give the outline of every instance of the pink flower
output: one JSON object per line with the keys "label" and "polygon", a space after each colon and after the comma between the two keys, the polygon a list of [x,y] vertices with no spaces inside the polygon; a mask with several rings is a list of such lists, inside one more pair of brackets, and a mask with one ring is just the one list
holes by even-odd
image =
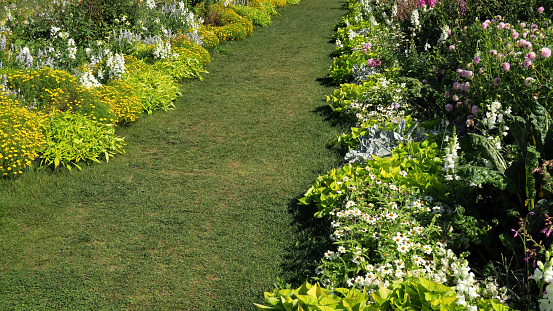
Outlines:
{"label": "pink flower", "polygon": [[483,67],[481,67],[479,71],[479,74],[484,74],[484,72],[485,68]]}
{"label": "pink flower", "polygon": [[473,58],[473,63],[476,64],[478,64],[480,61],[480,57],[476,56]]}
{"label": "pink flower", "polygon": [[[479,107],[477,105],[473,105],[471,109],[471,113],[475,115],[479,112]],[[474,116],[473,117],[474,119]]]}
{"label": "pink flower", "polygon": [[495,86],[496,84],[496,86],[499,85],[501,82],[501,78],[497,77],[496,77],[493,82]]}
{"label": "pink flower", "polygon": [[444,95],[444,96],[446,99],[450,97],[450,92],[448,91],[446,91]]}
{"label": "pink flower", "polygon": [[457,108],[460,108],[462,106],[462,102],[457,102],[456,105]]}
{"label": "pink flower", "polygon": [[428,84],[428,80],[424,79],[422,80],[422,84],[425,84],[423,85]]}
{"label": "pink flower", "polygon": [[540,13],[544,12],[544,7],[539,7],[537,10],[538,13]]}
{"label": "pink flower", "polygon": [[489,24],[487,22],[483,22],[481,25],[481,28],[484,29],[488,29],[489,28]]}
{"label": "pink flower", "polygon": [[470,86],[470,84],[471,83],[467,82],[461,86],[461,90],[467,92],[469,92]]}
{"label": "pink flower", "polygon": [[529,87],[531,83],[533,83],[535,81],[532,77],[528,77],[524,80],[526,81],[524,82],[527,87]]}
{"label": "pink flower", "polygon": [[510,64],[508,62],[504,62],[502,65],[502,69],[505,71],[508,71],[510,68]]}
{"label": "pink flower", "polygon": [[520,25],[521,28],[525,28],[526,27],[526,23],[525,22],[521,22]]}
{"label": "pink flower", "polygon": [[490,50],[490,55],[493,56],[498,54],[497,50]]}
{"label": "pink flower", "polygon": [[540,52],[540,56],[546,58],[547,58],[551,56],[551,49],[546,47],[542,47],[544,48],[541,48]]}
{"label": "pink flower", "polygon": [[527,69],[532,69],[532,61],[530,59],[526,59],[523,64],[523,66]]}
{"label": "pink flower", "polygon": [[525,48],[529,50],[530,49],[532,48],[532,43],[529,41],[525,41],[524,46]]}
{"label": "pink flower", "polygon": [[454,95],[452,99],[455,101],[458,101],[459,99],[458,95]]}
{"label": "pink flower", "polygon": [[455,90],[459,90],[461,85],[460,84],[459,82],[455,82],[453,83],[453,87]]}
{"label": "pink flower", "polygon": [[528,59],[533,61],[533,59],[534,61],[536,57],[536,53],[532,51],[525,55],[525,59]]}
{"label": "pink flower", "polygon": [[513,40],[517,39],[519,37],[519,33],[515,31],[516,32],[513,32],[511,37],[512,37]]}
{"label": "pink flower", "polygon": [[447,104],[446,106],[445,104],[445,109],[449,112],[451,112],[453,110],[453,106],[451,104]]}
{"label": "pink flower", "polygon": [[450,51],[453,51],[455,49],[455,45],[450,45],[449,48]]}

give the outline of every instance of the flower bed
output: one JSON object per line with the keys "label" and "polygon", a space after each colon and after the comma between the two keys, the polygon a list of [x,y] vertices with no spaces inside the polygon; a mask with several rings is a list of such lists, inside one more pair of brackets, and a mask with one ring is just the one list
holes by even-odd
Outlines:
{"label": "flower bed", "polygon": [[[210,59],[209,49],[216,48],[222,41],[243,39],[253,33],[253,24],[264,26],[272,25],[270,15],[276,15],[275,6],[286,5],[283,1],[269,2],[253,1],[249,3],[227,1],[208,5],[202,2],[193,9],[181,1],[158,3],[152,0],[129,0],[116,2],[93,0],[74,1],[64,0],[41,1],[23,0],[5,7],[0,29],[0,73],[3,77],[1,102],[6,104],[0,138],[0,174],[4,177],[19,175],[35,161],[38,167],[50,166],[81,167],[76,163],[97,161],[123,152],[122,141],[114,132],[115,125],[132,123],[144,112],[150,114],[159,110],[165,111],[176,108],[173,102],[182,94],[178,82],[186,78],[201,78]],[[61,138],[64,132],[55,130],[61,125],[77,130]],[[76,146],[71,141],[89,140]],[[32,125],[34,129],[30,133],[27,128]]]}
{"label": "flower bed", "polygon": [[[328,300],[320,299],[323,294],[292,292],[275,290],[258,309],[285,310],[336,310],[347,307],[340,300],[356,296],[356,310],[444,309],[449,310],[507,310],[511,308],[527,310],[550,310],[553,303],[550,253],[552,225],[550,218],[553,201],[550,172],[553,149],[551,125],[551,36],[553,29],[548,15],[550,10],[532,2],[532,6],[498,7],[491,1],[468,3],[461,0],[415,1],[349,0],[349,13],[337,25],[335,57],[329,75],[339,88],[326,98],[336,115],[352,125],[351,131],[338,136],[331,144],[347,150],[344,166],[319,177],[299,203],[318,207],[315,217],[330,219],[332,244],[317,264],[311,279],[327,289]],[[422,283],[443,288],[442,296],[425,293]],[[358,290],[368,293],[357,297]]]}

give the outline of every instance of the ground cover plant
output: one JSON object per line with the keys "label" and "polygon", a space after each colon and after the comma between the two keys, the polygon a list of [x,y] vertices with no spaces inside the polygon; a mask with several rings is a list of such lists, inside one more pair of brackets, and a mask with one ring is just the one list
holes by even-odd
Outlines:
{"label": "ground cover plant", "polygon": [[[335,58],[329,76],[339,88],[326,98],[337,116],[352,126],[350,131],[339,135],[331,144],[345,150],[345,165],[319,177],[299,202],[318,207],[314,216],[330,219],[332,245],[315,267],[311,278],[337,295],[341,287],[369,292],[369,300],[356,308],[370,310],[371,306],[380,305],[379,288],[402,288],[405,294],[415,275],[445,285],[454,292],[449,299],[453,304],[447,308],[463,310],[492,310],[510,307],[523,310],[551,310],[551,288],[547,288],[552,280],[544,271],[550,271],[551,195],[550,179],[552,137],[550,127],[551,5],[549,1],[520,3],[515,7],[504,2],[444,1],[348,1],[349,12],[337,25]],[[401,294],[388,306],[392,309],[422,307]],[[320,303],[316,307],[301,305],[304,309],[315,310],[326,304]],[[425,235],[423,240],[418,240],[417,230]],[[332,301],[328,310],[340,308]],[[266,307],[277,300],[266,298]]]}

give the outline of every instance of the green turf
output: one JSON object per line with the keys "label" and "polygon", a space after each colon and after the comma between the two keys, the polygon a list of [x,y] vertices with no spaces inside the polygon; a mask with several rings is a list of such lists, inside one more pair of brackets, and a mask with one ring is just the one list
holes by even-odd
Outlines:
{"label": "green turf", "polygon": [[295,201],[317,177],[338,164],[339,157],[324,146],[341,130],[325,120],[324,96],[333,91],[319,81],[326,77],[331,61],[333,26],[346,11],[339,0],[303,0],[299,5],[283,7],[270,28],[256,28],[252,38],[223,45],[224,53],[214,51],[204,81],[188,80],[183,83],[183,94],[174,111],[146,116],[128,127],[117,129],[128,144],[125,155],[117,156],[108,163],[85,166],[83,171],[52,170],[30,171],[15,181],[0,181],[0,310],[252,310],[252,303],[262,301],[263,291],[271,289],[276,277],[280,275],[288,279],[302,269],[312,252],[303,246],[308,238],[318,240],[317,233],[304,232],[305,219],[310,220],[313,211],[296,212]]}

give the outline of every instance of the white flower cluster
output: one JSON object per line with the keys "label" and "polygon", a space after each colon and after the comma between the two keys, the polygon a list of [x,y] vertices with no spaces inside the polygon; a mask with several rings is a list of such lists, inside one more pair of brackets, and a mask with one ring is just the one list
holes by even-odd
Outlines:
{"label": "white flower cluster", "polygon": [[441,35],[440,33],[440,38],[438,39],[438,43],[444,43],[446,41],[449,36],[450,29],[448,25],[444,25],[441,30],[442,30]]}
{"label": "white flower cluster", "polygon": [[69,58],[74,60],[76,59],[76,55],[77,49],[75,42],[72,38],[69,38],[67,42],[68,47],[67,49]]}
{"label": "white flower cluster", "polygon": [[539,304],[540,311],[549,311],[553,310],[553,266],[550,260],[545,267],[541,261],[537,261],[538,267],[534,269],[534,274],[528,278],[532,279],[541,284],[545,283],[549,283],[545,289],[545,293],[543,294],[542,298],[538,300]]}
{"label": "white flower cluster", "polygon": [[503,303],[509,298],[506,294],[507,290],[505,287],[499,288],[497,284],[491,279],[485,281],[483,290],[480,286],[482,284],[476,280],[474,273],[469,271],[471,270],[466,261],[457,264],[454,269],[454,276],[457,281],[455,289],[457,293],[457,304],[467,307],[467,310],[479,310],[476,306],[479,299],[486,298],[490,298],[497,299]]}
{"label": "white flower cluster", "polygon": [[[446,154],[444,160],[444,165],[443,169],[445,173],[445,180],[449,181],[454,180],[458,180],[459,176],[455,174],[455,166],[458,161],[459,157],[457,153],[457,150],[461,149],[456,135],[455,136],[455,132],[450,142],[445,148]],[[450,137],[446,136],[444,141],[449,141]]]}
{"label": "white flower cluster", "polygon": [[171,54],[171,45],[169,41],[168,41],[164,43],[161,38],[157,38],[156,40],[155,47],[153,51],[153,55],[155,59],[163,59],[169,57]]}
{"label": "white flower cluster", "polygon": [[110,51],[110,55],[108,55],[106,62],[106,66],[108,70],[108,75],[111,79],[112,78],[120,79],[123,73],[124,75],[125,72],[125,60],[123,56],[123,54],[118,54],[112,55]]}
{"label": "white flower cluster", "polygon": [[412,11],[411,18],[411,22],[414,27],[415,31],[416,30],[420,28],[419,13],[417,9],[415,9]]}
{"label": "white flower cluster", "polygon": [[153,0],[147,0],[146,3],[147,8],[150,9],[155,9],[156,5],[155,6],[155,1]]}
{"label": "white flower cluster", "polygon": [[26,68],[31,68],[33,64],[33,57],[30,52],[29,48],[25,46],[26,47],[24,47],[20,49],[20,53],[16,57],[16,61],[20,64]]}
{"label": "white flower cluster", "polygon": [[88,88],[93,88],[101,86],[101,85],[90,70],[88,70],[83,73],[79,80],[80,84]]}

